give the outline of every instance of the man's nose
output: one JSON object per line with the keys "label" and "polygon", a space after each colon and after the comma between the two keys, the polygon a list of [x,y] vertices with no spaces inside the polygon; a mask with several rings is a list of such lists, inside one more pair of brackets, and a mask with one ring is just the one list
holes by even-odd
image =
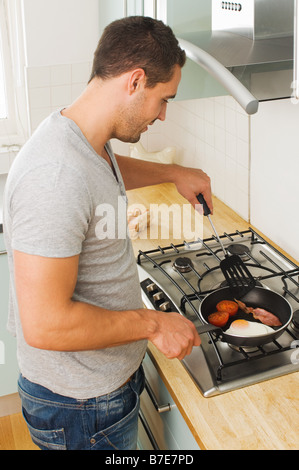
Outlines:
{"label": "man's nose", "polygon": [[162,120],[160,121],[165,121],[166,117],[167,105],[167,103],[164,103],[162,106],[162,107],[157,119]]}

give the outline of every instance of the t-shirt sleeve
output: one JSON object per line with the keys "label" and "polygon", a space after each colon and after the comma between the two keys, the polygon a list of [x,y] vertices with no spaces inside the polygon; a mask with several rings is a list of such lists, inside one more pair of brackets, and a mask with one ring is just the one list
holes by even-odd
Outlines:
{"label": "t-shirt sleeve", "polygon": [[81,174],[75,169],[62,164],[52,163],[29,171],[20,178],[15,188],[11,199],[12,233],[12,249],[35,255],[54,258],[75,256],[81,252],[82,246],[91,216],[92,204],[88,189]]}

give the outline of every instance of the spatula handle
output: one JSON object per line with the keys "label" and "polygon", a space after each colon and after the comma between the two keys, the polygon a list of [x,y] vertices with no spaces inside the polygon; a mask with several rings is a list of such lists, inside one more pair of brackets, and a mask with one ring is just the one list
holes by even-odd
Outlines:
{"label": "spatula handle", "polygon": [[211,212],[202,194],[199,194],[197,197],[198,200],[201,205],[203,205],[204,215],[207,216],[211,214]]}

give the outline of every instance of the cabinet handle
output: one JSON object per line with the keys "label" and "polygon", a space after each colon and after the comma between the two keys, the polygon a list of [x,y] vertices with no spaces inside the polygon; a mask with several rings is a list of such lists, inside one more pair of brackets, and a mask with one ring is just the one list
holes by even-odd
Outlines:
{"label": "cabinet handle", "polygon": [[154,393],[147,379],[145,377],[145,389],[147,392],[157,412],[161,414],[162,413],[166,412],[171,411],[171,405],[169,404],[159,405]]}
{"label": "cabinet handle", "polygon": [[157,0],[153,0],[153,15],[155,19],[157,19],[158,9]]}

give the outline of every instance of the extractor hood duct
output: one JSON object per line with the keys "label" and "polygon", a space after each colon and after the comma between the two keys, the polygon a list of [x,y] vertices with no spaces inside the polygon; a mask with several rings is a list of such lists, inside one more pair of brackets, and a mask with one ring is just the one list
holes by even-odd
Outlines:
{"label": "extractor hood duct", "polygon": [[178,38],[180,45],[185,51],[188,58],[202,67],[211,75],[221,83],[224,87],[236,100],[249,115],[255,114],[258,110],[259,102],[239,80],[217,60],[212,56],[197,46],[183,39]]}

